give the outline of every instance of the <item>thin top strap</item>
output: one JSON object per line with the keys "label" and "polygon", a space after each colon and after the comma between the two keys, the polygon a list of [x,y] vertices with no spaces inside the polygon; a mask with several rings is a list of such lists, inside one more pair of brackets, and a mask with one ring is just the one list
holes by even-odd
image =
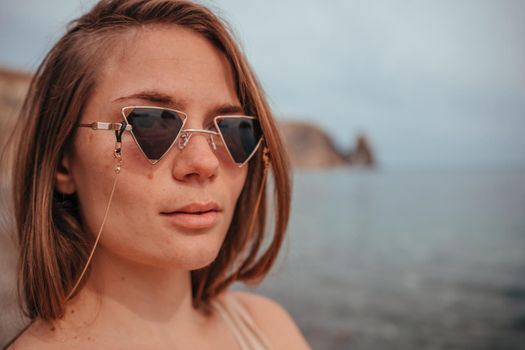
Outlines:
{"label": "thin top strap", "polygon": [[238,301],[231,294],[227,293],[221,298],[217,298],[212,304],[232,331],[239,344],[241,349],[260,350],[267,350],[272,349],[270,343],[264,334],[260,331],[252,317],[242,304]]}

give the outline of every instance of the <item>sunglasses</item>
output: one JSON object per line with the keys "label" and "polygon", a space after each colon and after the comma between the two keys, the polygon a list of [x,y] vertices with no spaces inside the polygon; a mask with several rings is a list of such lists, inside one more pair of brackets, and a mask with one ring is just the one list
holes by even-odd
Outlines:
{"label": "sunglasses", "polygon": [[241,167],[253,157],[262,141],[262,131],[257,117],[241,115],[220,115],[213,118],[214,130],[194,129],[183,129],[188,116],[184,113],[173,109],[159,107],[141,106],[122,107],[122,114],[124,119],[122,123],[96,122],[85,124],[79,124],[78,127],[88,127],[94,130],[112,130],[129,131],[139,149],[151,164],[155,164],[160,161],[177,142],[181,150],[187,145],[193,134],[198,133],[208,137],[208,141],[211,147],[216,150],[214,137],[219,136],[231,159],[237,166]]}

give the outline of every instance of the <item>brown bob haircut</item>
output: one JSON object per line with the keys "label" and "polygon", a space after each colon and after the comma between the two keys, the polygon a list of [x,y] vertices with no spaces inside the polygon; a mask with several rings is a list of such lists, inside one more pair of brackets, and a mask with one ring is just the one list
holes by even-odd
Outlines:
{"label": "brown bob haircut", "polygon": [[[223,53],[232,67],[237,95],[246,114],[258,116],[271,161],[270,172],[273,176],[275,224],[272,236],[266,233],[267,210],[263,163],[261,146],[250,162],[247,179],[237,203],[231,225],[216,259],[208,266],[191,272],[193,307],[207,309],[209,301],[235,281],[258,282],[264,277],[274,262],[283,240],[290,213],[291,181],[287,156],[276,125],[259,83],[225,23],[205,7],[188,1],[168,0],[102,0],[87,13],[70,23],[67,31],[46,56],[33,78],[16,127],[15,147],[16,161],[13,165],[14,207],[20,252],[19,265],[19,292],[27,317],[51,320],[63,317],[68,294],[72,289],[85,265],[95,238],[84,231],[80,223],[78,205],[75,195],[69,198],[72,205],[65,206],[61,203],[63,196],[55,190],[54,176],[63,154],[72,144],[76,126],[97,82],[97,70],[124,33],[151,25],[176,25],[193,31],[203,36]],[[255,210],[255,201],[262,189],[260,206]]]}

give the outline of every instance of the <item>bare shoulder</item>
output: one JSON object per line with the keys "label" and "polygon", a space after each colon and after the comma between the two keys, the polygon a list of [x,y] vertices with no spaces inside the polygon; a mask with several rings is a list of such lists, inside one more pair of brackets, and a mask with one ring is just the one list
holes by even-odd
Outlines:
{"label": "bare shoulder", "polygon": [[40,340],[36,338],[32,335],[26,332],[24,332],[17,338],[10,343],[5,349],[8,350],[18,350],[33,349],[40,348],[38,349],[44,348],[45,350],[45,345]]}
{"label": "bare shoulder", "polygon": [[248,311],[254,319],[260,329],[269,339],[275,349],[308,349],[310,348],[301,332],[288,312],[279,304],[267,297],[253,293],[237,291],[230,291],[231,295],[235,297]]}
{"label": "bare shoulder", "polygon": [[53,344],[49,332],[48,328],[54,326],[41,322],[34,322],[26,327],[18,336],[7,345],[6,350],[14,350],[37,349],[58,349],[61,348]]}

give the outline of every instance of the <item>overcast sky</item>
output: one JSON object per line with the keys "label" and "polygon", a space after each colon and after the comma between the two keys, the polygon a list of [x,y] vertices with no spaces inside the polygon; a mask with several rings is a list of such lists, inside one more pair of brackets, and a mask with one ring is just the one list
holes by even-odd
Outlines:
{"label": "overcast sky", "polygon": [[[435,0],[333,1],[295,0],[279,1],[207,0],[206,4],[219,9],[221,16],[231,23],[262,83],[278,116],[284,119],[309,119],[321,125],[336,141],[340,148],[350,148],[358,131],[368,134],[382,164],[393,167],[418,166],[525,166],[525,0]],[[68,21],[90,7],[93,1],[81,0],[0,0],[0,65],[33,71],[45,52],[59,36]]]}

